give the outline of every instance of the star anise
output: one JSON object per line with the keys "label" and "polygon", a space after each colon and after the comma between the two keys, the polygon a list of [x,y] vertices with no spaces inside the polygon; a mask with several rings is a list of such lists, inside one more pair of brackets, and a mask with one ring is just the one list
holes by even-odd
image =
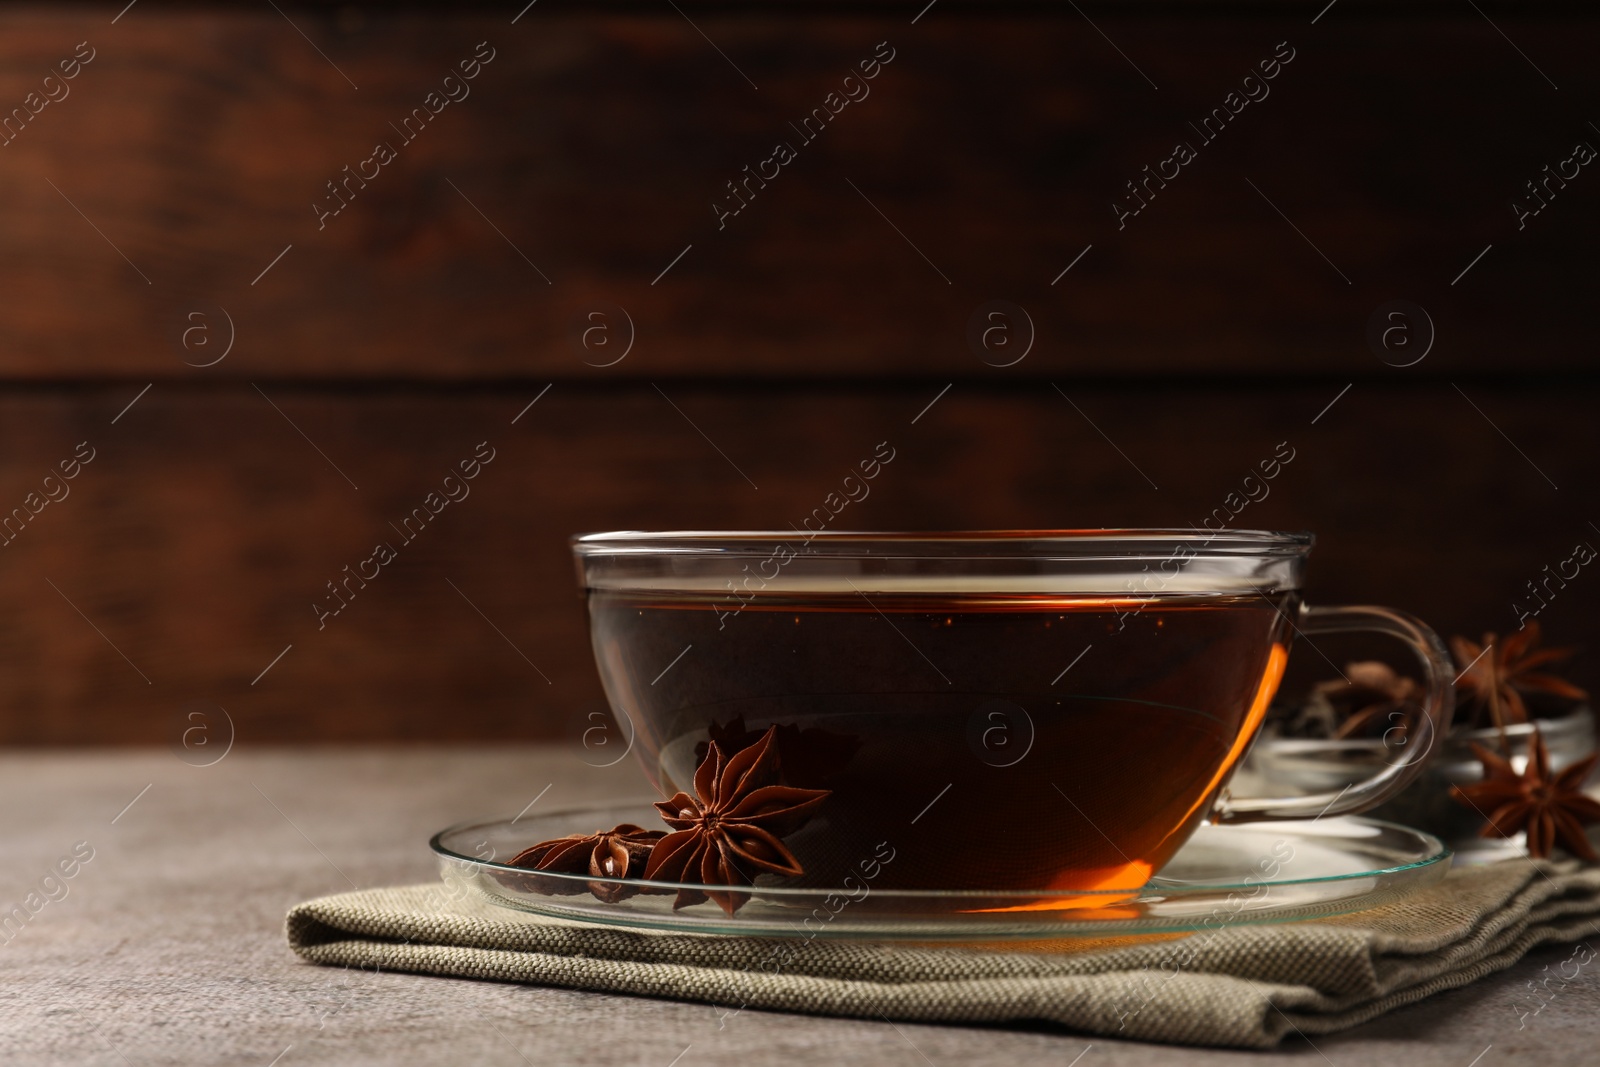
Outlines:
{"label": "star anise", "polygon": [[1574,652],[1569,648],[1534,649],[1542,638],[1538,620],[1529,620],[1523,629],[1501,638],[1492,633],[1484,633],[1482,645],[1458,636],[1451,639],[1452,652],[1463,672],[1456,686],[1471,711],[1471,725],[1478,726],[1486,724],[1497,727],[1528,722],[1529,714],[1524,696],[1537,694],[1571,700],[1583,700],[1589,694],[1565,680],[1537,669],[1566,659]]}
{"label": "star anise", "polygon": [[1589,862],[1600,861],[1583,828],[1585,824],[1600,821],[1600,803],[1582,792],[1582,783],[1600,759],[1600,751],[1552,776],[1542,735],[1534,728],[1525,770],[1519,775],[1509,760],[1475,742],[1471,746],[1483,766],[1484,780],[1470,785],[1451,787],[1453,796],[1482,813],[1488,821],[1479,836],[1508,837],[1525,830],[1528,855],[1546,858],[1554,845]]}
{"label": "star anise", "polygon": [[[653,846],[667,836],[666,831],[649,831],[632,824],[620,824],[611,830],[588,835],[572,835],[539,843],[519,853],[509,861],[510,865],[539,871],[609,878],[641,878]],[[590,881],[587,886],[594,896],[604,901],[615,902],[639,892],[635,887]],[[566,880],[546,879],[541,882],[541,890],[556,893],[575,893],[581,890]]]}
{"label": "star anise", "polygon": [[[683,792],[655,806],[674,831],[655,845],[644,874],[645,879],[727,886],[751,884],[760,872],[791,876],[804,874],[800,863],[780,839],[801,828],[832,791],[782,786],[774,726],[756,743],[727,758],[715,741],[694,774],[695,797]],[[731,916],[748,900],[748,894],[681,888],[674,903],[675,910],[711,899]]]}
{"label": "star anise", "polygon": [[1419,703],[1423,693],[1422,686],[1413,679],[1400,675],[1385,663],[1373,661],[1347,663],[1344,679],[1316,684],[1315,692],[1348,706],[1350,710],[1333,735],[1341,739],[1352,737],[1367,729],[1374,729],[1388,739],[1393,730],[1397,745],[1405,735],[1404,710]]}

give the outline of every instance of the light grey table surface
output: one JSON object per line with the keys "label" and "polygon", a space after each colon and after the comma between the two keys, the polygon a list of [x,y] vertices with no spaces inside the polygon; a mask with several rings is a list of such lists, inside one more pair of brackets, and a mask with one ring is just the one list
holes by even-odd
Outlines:
{"label": "light grey table surface", "polygon": [[304,1064],[560,1064],[695,1067],[708,1064],[953,1065],[1044,1063],[1088,1067],[1166,1064],[1476,1065],[1600,1063],[1600,968],[1582,970],[1538,1015],[1521,1018],[1530,982],[1571,955],[1569,949],[1544,950],[1501,974],[1314,1044],[1293,1038],[1271,1054],[1161,1046],[1034,1029],[995,1029],[880,1023],[747,1011],[719,1030],[719,1010],[703,1005],[505,984],[320,968],[298,961],[284,942],[283,916],[298,901],[346,889],[421,882],[437,877],[426,840],[444,825],[483,815],[515,814],[549,786],[536,807],[546,810],[644,794],[644,781],[629,759],[606,771],[587,767],[575,747],[233,751],[213,767],[193,768],[168,752],[7,752],[0,755],[0,911],[22,900],[78,842],[88,842],[94,855],[8,943],[0,943],[0,1063],[105,1065],[214,1064],[295,1067]]}

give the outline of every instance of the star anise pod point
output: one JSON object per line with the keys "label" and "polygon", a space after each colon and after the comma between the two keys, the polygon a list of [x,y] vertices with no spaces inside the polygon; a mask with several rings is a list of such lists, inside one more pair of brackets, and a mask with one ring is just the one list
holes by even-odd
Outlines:
{"label": "star anise pod point", "polygon": [[1483,780],[1469,785],[1452,787],[1452,795],[1486,817],[1480,837],[1509,837],[1525,831],[1527,851],[1531,857],[1544,858],[1557,846],[1591,864],[1600,860],[1583,827],[1600,821],[1600,803],[1582,791],[1583,783],[1600,759],[1599,751],[1553,775],[1550,770],[1548,752],[1537,726],[1531,736],[1525,769],[1519,773],[1508,758],[1473,741],[1472,748],[1483,767]]}
{"label": "star anise pod point", "polygon": [[[805,824],[832,791],[782,785],[775,728],[770,726],[760,741],[728,757],[714,740],[694,775],[694,795],[682,791],[655,806],[673,830],[654,847],[644,874],[645,879],[722,886],[750,885],[761,872],[793,877],[804,873],[801,864],[781,839]],[[731,916],[747,901],[748,894],[683,887],[674,903],[675,910],[711,899]]]}
{"label": "star anise pod point", "polygon": [[1569,647],[1537,649],[1542,636],[1540,623],[1531,618],[1520,630],[1501,636],[1486,631],[1481,645],[1459,636],[1451,637],[1450,646],[1462,673],[1456,684],[1463,697],[1463,706],[1471,709],[1473,724],[1486,722],[1497,727],[1528,722],[1530,717],[1525,697],[1534,694],[1570,701],[1587,699],[1586,691],[1549,672],[1537,669],[1566,660],[1575,651]]}
{"label": "star anise pod point", "polygon": [[[655,845],[668,835],[663,831],[646,830],[636,825],[624,823],[610,830],[587,835],[572,835],[539,843],[519,853],[509,861],[509,865],[544,872],[567,874],[584,874],[598,878],[636,878],[641,877]],[[638,892],[632,887],[603,882],[589,882],[586,887],[599,899],[612,903]],[[581,892],[575,885],[568,887],[561,880],[547,879],[544,888],[553,892]]]}

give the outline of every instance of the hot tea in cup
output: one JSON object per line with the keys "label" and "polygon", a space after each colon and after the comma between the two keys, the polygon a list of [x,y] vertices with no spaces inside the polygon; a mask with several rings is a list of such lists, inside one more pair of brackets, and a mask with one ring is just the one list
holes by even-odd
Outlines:
{"label": "hot tea in cup", "polygon": [[[1414,774],[1449,701],[1447,661],[1436,637],[1420,623],[1385,609],[1311,609],[1300,602],[1300,575],[1311,538],[1304,535],[1159,531],[1073,531],[976,534],[607,534],[574,541],[588,593],[594,650],[612,707],[636,732],[635,750],[662,796],[695,791],[695,774],[716,748],[724,761],[760,743],[775,749],[781,784],[825,797],[783,841],[802,871],[781,884],[829,886],[888,848],[895,857],[873,884],[899,889],[1102,890],[1143,886],[1204,820],[1341,814],[1375,804]],[[1258,730],[1283,672],[1296,631],[1373,628],[1409,640],[1421,657],[1431,692],[1406,759],[1338,798],[1228,799],[1225,788]]]}

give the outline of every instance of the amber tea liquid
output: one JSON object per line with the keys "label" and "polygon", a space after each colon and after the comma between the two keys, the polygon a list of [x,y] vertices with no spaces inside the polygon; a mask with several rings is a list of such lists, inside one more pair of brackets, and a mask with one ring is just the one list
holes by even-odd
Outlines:
{"label": "amber tea liquid", "polygon": [[1137,600],[1033,595],[989,596],[854,593],[757,598],[730,616],[726,598],[590,592],[595,652],[611,677],[611,700],[629,712],[646,772],[665,795],[691,786],[692,772],[713,736],[728,750],[753,741],[774,723],[789,784],[833,790],[815,818],[787,841],[807,871],[798,884],[833,885],[887,841],[896,855],[872,884],[890,889],[1109,889],[1143,885],[1203,819],[1252,739],[1284,669],[1295,595],[1186,595]]}

